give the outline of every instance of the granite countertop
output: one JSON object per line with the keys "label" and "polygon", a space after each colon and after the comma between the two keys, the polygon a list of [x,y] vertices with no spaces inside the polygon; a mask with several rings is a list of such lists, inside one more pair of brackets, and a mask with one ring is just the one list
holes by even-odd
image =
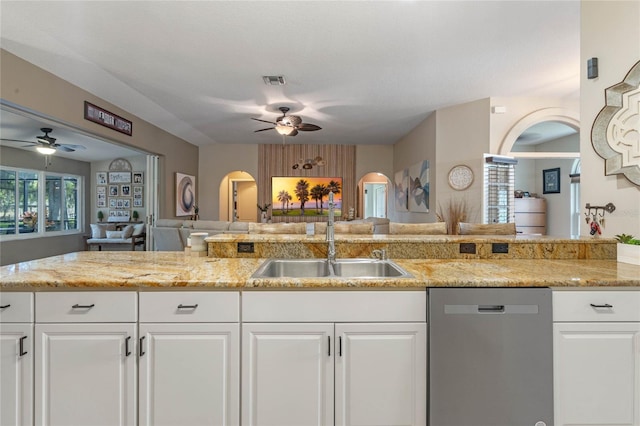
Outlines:
{"label": "granite countertop", "polygon": [[394,261],[415,277],[411,278],[352,279],[348,278],[297,278],[253,279],[249,277],[265,259],[192,257],[181,252],[78,252],[0,267],[0,285],[2,290],[105,289],[135,290],[142,289],[217,289],[288,288],[385,288],[466,287],[529,287],[542,286],[565,287],[640,287],[640,266],[622,263],[611,260],[567,260],[545,259],[538,260],[454,259],[399,259]]}

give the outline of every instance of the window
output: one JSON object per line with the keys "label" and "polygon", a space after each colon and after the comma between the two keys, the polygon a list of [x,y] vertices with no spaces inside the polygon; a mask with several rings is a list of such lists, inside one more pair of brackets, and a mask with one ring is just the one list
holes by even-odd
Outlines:
{"label": "window", "polygon": [[21,235],[29,236],[58,235],[64,233],[80,232],[81,224],[79,219],[82,205],[81,194],[82,177],[40,171],[3,168],[0,172],[0,236],[14,235],[17,239]]}
{"label": "window", "polygon": [[495,156],[486,159],[484,166],[484,196],[485,200],[484,223],[510,223],[515,221],[514,204],[514,196],[515,174],[514,165],[516,161],[507,157],[501,158]]}

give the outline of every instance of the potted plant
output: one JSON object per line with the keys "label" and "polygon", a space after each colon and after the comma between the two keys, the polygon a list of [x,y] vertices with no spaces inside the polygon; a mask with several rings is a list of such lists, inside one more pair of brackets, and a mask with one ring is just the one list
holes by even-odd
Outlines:
{"label": "potted plant", "polygon": [[132,217],[134,221],[138,221],[139,217],[139,215],[137,211],[133,210],[132,215]]}
{"label": "potted plant", "polygon": [[100,210],[98,210],[97,213],[97,217],[99,222],[103,222],[102,221],[104,217],[104,213]]}
{"label": "potted plant", "polygon": [[615,235],[616,240],[618,241],[617,248],[617,258],[618,262],[631,263],[631,264],[640,265],[640,239],[636,239],[634,236],[625,234]]}

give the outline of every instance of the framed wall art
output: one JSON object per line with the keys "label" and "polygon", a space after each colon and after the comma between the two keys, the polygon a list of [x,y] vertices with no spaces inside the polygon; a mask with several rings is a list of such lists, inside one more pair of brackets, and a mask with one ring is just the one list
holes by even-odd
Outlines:
{"label": "framed wall art", "polygon": [[110,172],[108,173],[109,183],[112,184],[127,183],[131,183],[131,172]]}
{"label": "framed wall art", "polygon": [[195,176],[180,173],[176,173],[176,216],[190,216],[195,205],[196,184],[196,180]]}
{"label": "framed wall art", "polygon": [[272,216],[328,216],[328,195],[330,191],[334,193],[334,207],[335,217],[341,217],[342,199],[342,177],[271,177],[271,184],[272,193],[271,204],[271,208]]}
{"label": "framed wall art", "polygon": [[543,170],[543,194],[552,193],[560,193],[560,168],[554,168],[552,169],[547,169]]}

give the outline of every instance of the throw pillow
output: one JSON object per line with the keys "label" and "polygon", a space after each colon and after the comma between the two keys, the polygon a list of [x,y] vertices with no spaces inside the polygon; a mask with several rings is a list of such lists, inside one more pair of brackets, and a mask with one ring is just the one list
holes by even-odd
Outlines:
{"label": "throw pillow", "polygon": [[122,239],[124,238],[124,234],[123,231],[106,231],[106,238],[111,239]]}
{"label": "throw pillow", "polygon": [[132,236],[137,236],[142,235],[145,229],[145,224],[143,223],[139,223],[141,224],[137,224],[133,225],[133,232]]}
{"label": "throw pillow", "polygon": [[97,239],[106,237],[106,231],[115,231],[115,224],[90,224],[92,234],[91,238],[95,238]]}
{"label": "throw pillow", "polygon": [[97,224],[90,224],[91,230],[91,238],[93,239],[97,239],[104,238],[104,236],[105,238],[104,229]]}
{"label": "throw pillow", "polygon": [[126,239],[131,237],[134,231],[134,225],[128,225],[124,227],[122,231],[123,235],[123,238]]}

